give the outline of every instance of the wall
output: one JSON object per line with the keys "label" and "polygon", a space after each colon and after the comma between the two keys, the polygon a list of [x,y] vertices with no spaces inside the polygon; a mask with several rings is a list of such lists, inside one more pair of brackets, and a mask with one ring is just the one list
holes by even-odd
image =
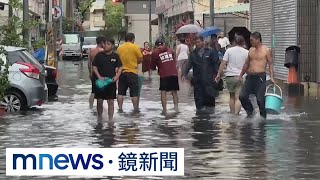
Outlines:
{"label": "wall", "polygon": [[168,11],[166,12],[166,16],[169,17],[170,17],[182,14],[188,12],[193,12],[192,0],[171,0],[171,3],[169,0],[167,7],[168,7]]}
{"label": "wall", "polygon": [[[142,47],[144,42],[147,41],[149,41],[149,15],[145,14],[146,15],[140,14],[130,14],[129,19],[130,24],[128,26],[128,32],[130,32],[134,33],[136,37],[136,41],[135,43]],[[156,39],[158,34],[158,26],[152,26],[152,38],[153,38],[152,42],[155,42]],[[158,16],[155,15],[152,15],[152,19],[154,19]]]}
{"label": "wall", "polygon": [[[9,9],[7,5],[4,7],[4,10],[0,10],[0,26],[7,24],[7,20],[9,11]],[[0,2],[4,2],[6,1],[2,1]]]}
{"label": "wall", "polygon": [[[211,10],[210,9],[210,0],[195,0],[193,4],[194,4],[194,11],[195,13],[199,13],[207,11]],[[214,3],[214,5],[215,9],[219,9],[222,8],[236,5],[238,2],[238,0],[215,0]]]}
{"label": "wall", "polygon": [[[149,1],[147,0],[143,0],[139,1],[127,1],[127,2],[125,6],[125,14],[149,14]],[[151,5],[151,13],[154,14],[155,14],[156,2],[155,0],[152,0]]]}
{"label": "wall", "polygon": [[[248,27],[249,21],[249,19],[244,18],[240,17],[230,14],[218,14],[220,15],[215,15],[215,26],[217,27],[227,35],[229,31],[231,31],[233,27],[245,27],[250,28]],[[210,15],[205,15],[204,18],[204,27],[210,27],[211,25],[210,19]]]}
{"label": "wall", "polygon": [[274,44],[273,51],[274,73],[276,78],[284,80],[287,80],[288,72],[288,68],[284,67],[285,59],[285,50],[290,46],[297,46],[297,11],[296,0],[273,0],[273,33],[274,41],[273,46]]}
{"label": "wall", "polygon": [[319,47],[317,47],[317,36],[319,36],[319,32],[317,30],[317,24],[319,24],[319,17],[315,16],[319,13],[319,0],[308,0],[310,1],[302,0],[298,0],[298,32],[299,34],[298,43],[301,48],[300,61],[299,67],[300,73],[300,79],[305,80],[306,77],[310,77],[311,82],[320,82],[317,78],[318,71],[317,64],[319,65],[317,54],[317,51],[319,51]]}
{"label": "wall", "polygon": [[[318,51],[317,54],[318,57],[317,60],[318,58],[317,63],[317,70],[318,68],[317,75],[317,82],[320,82],[320,23],[319,21],[317,22],[318,26],[317,34],[318,38],[317,51]],[[320,0],[318,0],[318,12],[317,16],[319,20],[320,18],[320,2],[319,2]]]}

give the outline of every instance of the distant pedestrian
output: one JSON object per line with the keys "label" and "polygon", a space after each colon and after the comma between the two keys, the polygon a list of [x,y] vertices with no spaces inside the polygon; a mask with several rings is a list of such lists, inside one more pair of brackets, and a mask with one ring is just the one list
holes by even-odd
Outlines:
{"label": "distant pedestrian", "polygon": [[92,89],[91,94],[89,100],[89,105],[91,110],[93,107],[95,92],[96,87],[95,85],[95,81],[94,74],[92,68],[92,63],[96,55],[97,54],[102,51],[104,51],[105,43],[104,45],[104,41],[103,43],[104,37],[102,36],[100,36],[96,38],[97,47],[89,50],[88,61],[89,78],[90,78],[92,86]]}
{"label": "distant pedestrian", "polygon": [[119,57],[118,54],[117,54],[113,52],[114,40],[109,38],[105,38],[103,43],[105,44],[105,50],[100,52],[96,55],[94,60],[92,64],[95,77],[95,79],[103,80],[106,78],[112,78],[113,82],[103,89],[100,89],[96,88],[95,97],[97,100],[97,107],[98,117],[102,117],[103,109],[103,104],[104,100],[107,100],[108,106],[108,114],[109,120],[113,120],[114,108],[114,99],[116,99],[116,82],[119,78],[122,70],[122,65]]}
{"label": "distant pedestrian", "polygon": [[142,68],[143,76],[145,72],[148,72],[149,78],[151,77],[152,73],[150,66],[151,62],[151,56],[152,52],[149,46],[149,43],[147,42],[144,43],[144,48],[141,49],[143,56]]}
{"label": "distant pedestrian", "polygon": [[135,40],[135,35],[132,33],[128,33],[125,38],[125,43],[118,47],[117,52],[119,54],[123,67],[123,72],[120,77],[118,84],[118,100],[119,112],[123,112],[123,106],[124,96],[126,96],[126,93],[129,87],[130,91],[130,95],[133,105],[134,110],[133,111],[134,113],[138,113],[139,111],[138,107],[139,103],[139,99],[138,97],[139,93],[138,78],[138,64],[140,64],[143,60],[143,56],[140,50],[139,46],[134,44]]}
{"label": "distant pedestrian", "polygon": [[182,73],[183,72],[187,62],[188,62],[190,52],[189,49],[188,45],[186,45],[185,39],[181,38],[180,40],[180,44],[176,47],[176,56],[178,61],[177,65],[178,71]]}
{"label": "distant pedestrian", "polygon": [[224,55],[224,54],[226,50],[230,44],[230,42],[228,38],[224,36],[224,32],[221,32],[219,36],[218,43],[219,43],[221,47],[221,51],[223,55]]}
{"label": "distant pedestrian", "polygon": [[265,102],[266,80],[266,68],[269,64],[269,72],[272,83],[275,83],[273,71],[272,56],[270,49],[266,46],[262,44],[262,40],[260,32],[253,32],[250,37],[250,41],[253,48],[250,48],[248,57],[240,75],[240,79],[242,82],[242,77],[246,72],[247,74],[246,80],[240,94],[240,100],[244,109],[246,110],[248,117],[252,117],[255,113],[255,111],[249,97],[250,94],[254,94],[256,97],[260,112],[260,116],[264,117],[265,119],[267,115],[265,107]]}
{"label": "distant pedestrian", "polygon": [[191,52],[189,60],[184,72],[183,73],[183,80],[187,76],[191,68],[193,69],[193,74],[194,96],[195,102],[197,110],[197,113],[200,113],[211,108],[215,108],[215,99],[217,95],[218,97],[217,83],[215,83],[215,78],[218,72],[219,64],[218,56],[216,51],[211,48],[205,48],[204,38],[199,35],[196,39],[196,48]]}
{"label": "distant pedestrian", "polygon": [[161,91],[161,101],[163,109],[162,113],[167,115],[167,92],[171,92],[171,93],[173,97],[174,108],[177,113],[179,111],[178,107],[178,103],[179,99],[178,98],[179,84],[178,75],[178,71],[176,67],[177,63],[174,53],[172,49],[167,47],[166,46],[162,40],[158,40],[155,42],[156,48],[154,52],[153,51],[152,59],[152,63],[151,65],[152,69],[156,69],[156,67],[158,67],[160,78],[160,86],[159,90]]}
{"label": "distant pedestrian", "polygon": [[230,95],[229,104],[231,112],[232,113],[236,115],[239,115],[241,108],[241,103],[239,99],[239,96],[241,88],[241,82],[239,79],[240,74],[247,58],[248,56],[248,50],[244,49],[243,46],[245,42],[244,38],[241,36],[236,36],[235,41],[235,46],[228,49],[226,51],[219,69],[216,79],[217,83],[220,80],[221,76],[226,65],[227,65],[225,72],[226,79],[225,79],[228,90]]}

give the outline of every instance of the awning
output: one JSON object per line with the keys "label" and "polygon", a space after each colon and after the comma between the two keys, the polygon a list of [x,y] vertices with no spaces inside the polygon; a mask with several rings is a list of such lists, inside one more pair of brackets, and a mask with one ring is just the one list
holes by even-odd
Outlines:
{"label": "awning", "polygon": [[151,21],[151,25],[158,25],[158,18],[155,19]]}
{"label": "awning", "polygon": [[239,4],[232,6],[227,7],[219,9],[217,9],[215,13],[218,14],[223,14],[234,13],[238,13],[245,12],[250,10],[250,3],[247,3],[243,4]]}
{"label": "awning", "polygon": [[[238,13],[242,13],[249,12],[250,10],[250,3],[241,3],[243,4],[239,4],[232,6],[224,7],[226,8],[215,9],[214,13],[217,14],[227,14]],[[204,14],[210,14],[210,12],[209,11],[205,11],[205,12],[202,13]]]}

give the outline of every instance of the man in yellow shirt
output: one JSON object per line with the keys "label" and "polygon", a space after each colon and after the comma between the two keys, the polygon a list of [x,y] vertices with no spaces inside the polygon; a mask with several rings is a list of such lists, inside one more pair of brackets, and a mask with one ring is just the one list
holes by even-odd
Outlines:
{"label": "man in yellow shirt", "polygon": [[118,47],[117,52],[121,60],[123,68],[123,71],[119,79],[118,86],[118,96],[117,101],[118,99],[119,112],[123,112],[123,106],[124,96],[126,96],[126,92],[129,87],[130,91],[130,96],[132,100],[134,110],[134,114],[135,113],[139,112],[138,107],[138,100],[139,102],[138,95],[139,88],[138,85],[138,64],[142,63],[143,57],[143,56],[140,50],[139,46],[135,45],[134,43],[135,39],[135,35],[132,33],[128,33],[125,38],[126,42],[122,45]]}

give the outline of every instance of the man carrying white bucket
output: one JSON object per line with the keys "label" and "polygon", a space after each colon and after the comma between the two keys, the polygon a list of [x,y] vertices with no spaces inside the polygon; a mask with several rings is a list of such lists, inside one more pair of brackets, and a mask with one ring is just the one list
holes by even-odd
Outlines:
{"label": "man carrying white bucket", "polygon": [[243,76],[246,72],[247,75],[246,80],[241,90],[240,97],[239,96],[242,106],[246,111],[249,118],[255,115],[255,111],[251,102],[249,98],[250,94],[255,94],[259,108],[260,114],[261,117],[266,118],[267,114],[265,106],[266,77],[266,68],[268,63],[269,67],[270,79],[272,83],[276,83],[275,82],[273,74],[273,70],[272,57],[271,52],[268,47],[263,45],[261,35],[259,32],[253,32],[250,37],[250,42],[252,46],[249,51],[248,57],[240,75],[240,80],[243,81]]}

